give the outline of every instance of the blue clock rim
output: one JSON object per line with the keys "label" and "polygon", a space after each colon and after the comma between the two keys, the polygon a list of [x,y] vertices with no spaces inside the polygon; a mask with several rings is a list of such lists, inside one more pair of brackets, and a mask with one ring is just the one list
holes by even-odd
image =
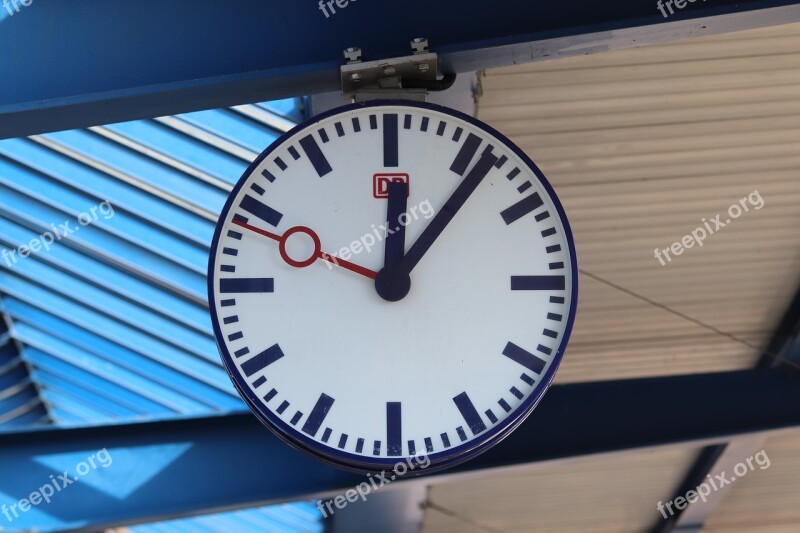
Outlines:
{"label": "blue clock rim", "polygon": [[259,154],[243,173],[229,194],[217,221],[210,249],[207,278],[208,300],[215,338],[223,364],[242,399],[258,420],[281,439],[295,448],[323,462],[343,469],[361,473],[374,472],[389,468],[404,460],[405,456],[373,458],[339,450],[313,440],[272,413],[257,396],[251,393],[249,385],[236,369],[236,365],[224,342],[215,305],[216,257],[224,223],[241,189],[260,164],[289,139],[327,119],[353,110],[375,107],[396,106],[425,109],[446,114],[466,122],[494,137],[524,162],[533,172],[549,196],[558,215],[568,244],[572,277],[570,305],[563,335],[553,361],[530,394],[509,417],[468,442],[427,456],[431,465],[420,473],[429,473],[458,465],[489,450],[507,437],[529,417],[550,387],[562,360],[572,332],[577,306],[579,273],[573,235],[561,202],[544,174],[529,156],[504,135],[489,125],[473,117],[456,110],[435,104],[402,100],[373,100],[368,102],[344,105],[319,114],[284,133]]}

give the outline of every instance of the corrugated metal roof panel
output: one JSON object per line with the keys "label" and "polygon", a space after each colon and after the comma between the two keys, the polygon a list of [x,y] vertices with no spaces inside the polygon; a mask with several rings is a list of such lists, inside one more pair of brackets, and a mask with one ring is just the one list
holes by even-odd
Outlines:
{"label": "corrugated metal roof panel", "polygon": [[[800,281],[796,268],[800,260],[800,223],[798,171],[800,164],[800,25],[790,25],[527,65],[487,72],[479,116],[507,134],[533,157],[559,194],[575,234],[579,265],[582,270],[579,309],[570,345],[556,379],[561,383],[659,375],[743,369],[753,367]],[[654,255],[654,248],[664,249],[721,213],[725,224],[728,207],[757,190],[765,203],[764,209],[752,209],[696,246],[662,267]]]}
{"label": "corrugated metal roof panel", "polygon": [[[299,118],[298,99],[148,120],[0,141],[0,249],[6,250],[0,261],[0,383],[0,431],[34,424],[95,425],[117,422],[245,410],[220,363],[207,310],[205,272],[216,217],[230,189],[253,157]],[[321,531],[320,516],[315,507],[301,503],[134,527],[138,531]],[[48,232],[55,242],[23,258],[17,249]]]}

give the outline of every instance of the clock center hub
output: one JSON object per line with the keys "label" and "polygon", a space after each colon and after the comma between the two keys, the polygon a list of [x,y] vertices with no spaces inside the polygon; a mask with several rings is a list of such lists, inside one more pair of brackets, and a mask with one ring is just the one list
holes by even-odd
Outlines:
{"label": "clock center hub", "polygon": [[402,300],[410,291],[411,283],[410,276],[404,269],[400,268],[389,269],[384,268],[379,271],[375,280],[375,287],[377,292],[380,297],[387,301],[394,302]]}

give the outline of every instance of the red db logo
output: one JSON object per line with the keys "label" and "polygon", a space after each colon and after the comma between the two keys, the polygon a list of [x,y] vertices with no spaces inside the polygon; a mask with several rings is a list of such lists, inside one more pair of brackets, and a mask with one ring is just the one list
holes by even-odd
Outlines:
{"label": "red db logo", "polygon": [[385,173],[374,174],[373,181],[373,194],[374,198],[388,198],[389,184],[393,182],[406,183],[407,185],[407,198],[410,192],[410,183],[408,174],[401,174],[395,173],[393,174]]}

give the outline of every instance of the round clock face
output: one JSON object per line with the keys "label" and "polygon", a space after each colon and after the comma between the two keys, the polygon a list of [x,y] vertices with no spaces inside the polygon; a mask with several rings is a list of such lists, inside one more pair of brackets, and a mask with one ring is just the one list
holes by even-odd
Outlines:
{"label": "round clock face", "polygon": [[293,129],[262,153],[241,178],[224,206],[213,241],[209,267],[209,295],[212,320],[224,364],[245,402],[268,427],[291,444],[338,467],[376,472],[425,454],[431,471],[461,462],[499,442],[531,412],[551,382],[568,340],[577,301],[577,266],[571,233],[559,201],[537,167],[505,137],[471,117],[434,105],[393,102],[377,102],[340,108]]}

